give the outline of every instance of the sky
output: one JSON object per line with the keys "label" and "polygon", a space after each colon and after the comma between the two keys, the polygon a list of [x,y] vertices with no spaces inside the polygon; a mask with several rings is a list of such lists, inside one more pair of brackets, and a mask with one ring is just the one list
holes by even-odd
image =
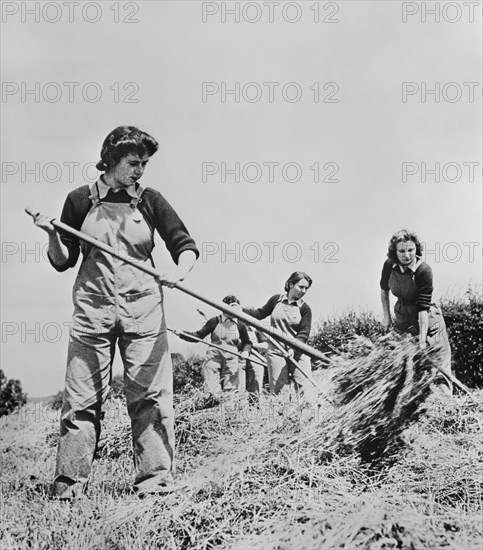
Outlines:
{"label": "sky", "polygon": [[[314,280],[306,297],[316,324],[350,309],[380,314],[379,277],[391,235],[402,227],[416,231],[427,248],[424,257],[434,272],[435,298],[462,295],[469,285],[481,286],[482,73],[482,2],[402,2],[394,1],[206,2],[185,0],[134,2],[2,2],[1,203],[2,274],[1,279],[2,367],[8,378],[19,378],[30,397],[51,395],[63,387],[69,323],[73,312],[71,293],[78,266],[64,273],[55,272],[46,259],[46,236],[24,212],[25,206],[58,218],[68,191],[95,180],[101,145],[106,135],[119,124],[135,125],[155,136],[161,147],[151,159],[140,184],[158,189],[175,208],[197,243],[202,255],[184,284],[215,301],[235,293],[244,305],[260,306],[281,290],[291,273],[302,269]],[[165,291],[166,324],[172,329],[197,330],[204,322],[197,309],[212,317],[216,310],[174,289]],[[203,345],[189,345],[170,335],[171,352],[204,353]],[[172,263],[160,238],[153,255],[160,272]],[[118,357],[114,365],[115,374],[123,371]]]}

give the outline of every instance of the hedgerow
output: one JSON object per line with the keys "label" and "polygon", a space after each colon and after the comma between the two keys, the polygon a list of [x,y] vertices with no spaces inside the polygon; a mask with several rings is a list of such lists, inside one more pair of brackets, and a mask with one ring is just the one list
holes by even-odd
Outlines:
{"label": "hedgerow", "polygon": [[470,287],[462,297],[452,298],[443,298],[441,306],[447,329],[452,351],[452,367],[457,378],[469,387],[474,388],[483,388],[483,295]]}
{"label": "hedgerow", "polygon": [[314,334],[308,343],[323,353],[342,352],[347,351],[349,345],[354,336],[364,336],[374,342],[380,336],[384,334],[383,328],[380,322],[374,314],[370,312],[357,312],[349,310],[341,314],[339,317],[329,318],[316,325]]}

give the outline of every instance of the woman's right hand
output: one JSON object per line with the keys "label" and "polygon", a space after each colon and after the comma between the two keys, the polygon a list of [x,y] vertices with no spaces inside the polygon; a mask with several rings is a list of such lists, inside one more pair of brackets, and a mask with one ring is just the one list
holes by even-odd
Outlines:
{"label": "woman's right hand", "polygon": [[258,350],[267,350],[268,348],[268,343],[266,342],[258,342],[253,344],[253,347]]}
{"label": "woman's right hand", "polygon": [[383,317],[382,324],[384,330],[389,331],[392,326],[392,321],[390,317]]}
{"label": "woman's right hand", "polygon": [[34,224],[39,227],[45,231],[50,235],[55,235],[56,231],[55,227],[53,226],[49,217],[39,212],[35,214],[34,213],[33,218]]}

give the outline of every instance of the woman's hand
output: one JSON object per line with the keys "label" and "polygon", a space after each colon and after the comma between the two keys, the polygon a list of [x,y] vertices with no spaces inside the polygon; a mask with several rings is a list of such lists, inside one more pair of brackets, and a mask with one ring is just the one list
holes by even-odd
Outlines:
{"label": "woman's hand", "polygon": [[164,274],[160,275],[160,279],[163,285],[168,286],[166,287],[172,288],[179,282],[183,281],[187,274],[183,271],[179,270],[179,268],[176,268],[170,271],[169,271]]}
{"label": "woman's hand", "polygon": [[384,316],[382,321],[382,325],[385,331],[389,331],[392,326],[392,319],[389,317]]}
{"label": "woman's hand", "polygon": [[39,212],[32,216],[33,218],[34,224],[45,231],[50,235],[55,235],[56,231],[55,227],[53,226],[49,217]]}
{"label": "woman's hand", "polygon": [[426,341],[420,341],[419,344],[419,349],[422,353],[423,352],[428,349],[428,345]]}
{"label": "woman's hand", "polygon": [[254,344],[253,343],[253,347],[258,350],[267,350],[268,348],[268,343],[266,342],[258,342]]}
{"label": "woman's hand", "polygon": [[32,216],[35,225],[39,227],[48,234],[48,256],[51,262],[55,266],[62,266],[69,260],[69,252],[66,246],[61,241],[60,236],[56,228],[51,224],[51,218],[39,212],[34,213],[29,209],[25,208],[27,213]]}
{"label": "woman's hand", "polygon": [[422,352],[426,350],[428,346],[427,343],[427,336],[429,323],[428,314],[428,310],[423,310],[418,312],[419,336],[419,350]]}
{"label": "woman's hand", "polygon": [[163,285],[173,288],[175,284],[184,280],[193,267],[196,260],[196,254],[191,250],[186,250],[180,254],[178,261],[178,265],[174,268],[166,273],[162,275],[160,275],[160,279]]}

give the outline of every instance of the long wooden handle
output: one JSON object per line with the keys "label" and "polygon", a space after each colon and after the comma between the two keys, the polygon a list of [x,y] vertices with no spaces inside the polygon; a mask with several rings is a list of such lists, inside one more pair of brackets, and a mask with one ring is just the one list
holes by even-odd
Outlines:
{"label": "long wooden handle", "polygon": [[186,333],[182,331],[177,331],[173,329],[167,328],[167,330],[173,333],[178,336],[182,335],[194,340],[197,342],[205,344],[207,346],[229,353],[242,359],[251,361],[265,367],[267,365],[259,361],[252,357],[245,358],[239,353],[234,351],[212,343],[204,341],[204,340]]}
{"label": "long wooden handle", "polygon": [[256,357],[262,361],[265,361],[265,357],[264,359],[263,355],[253,348],[252,347],[251,353]]}
{"label": "long wooden handle", "polygon": [[[275,328],[266,326],[254,318],[226,304],[211,299],[185,286],[181,283],[177,283],[172,285],[179,290],[213,307],[222,311],[231,317],[234,317],[255,328],[281,341],[303,353],[308,355],[325,363],[332,363],[326,355],[306,344],[296,339],[287,337],[286,334]],[[118,259],[138,269],[151,275],[157,279],[162,283],[162,278],[158,271],[151,266],[142,264],[126,255],[121,254],[106,244],[82,232],[77,230],[62,222],[52,219],[51,222],[54,227],[60,230],[73,235],[79,239],[92,245]],[[36,216],[31,209],[25,208],[26,213],[34,217]]]}

